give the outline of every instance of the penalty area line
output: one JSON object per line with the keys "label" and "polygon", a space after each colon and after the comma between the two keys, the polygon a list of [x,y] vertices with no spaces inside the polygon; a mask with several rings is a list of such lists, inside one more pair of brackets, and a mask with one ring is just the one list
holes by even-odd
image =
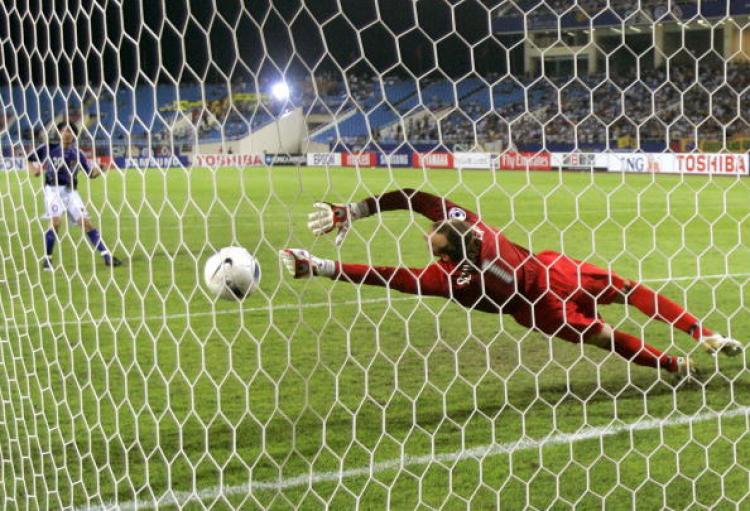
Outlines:
{"label": "penalty area line", "polygon": [[228,498],[246,495],[259,491],[281,491],[294,488],[309,487],[323,483],[341,483],[346,479],[371,476],[388,471],[402,471],[411,466],[422,466],[434,463],[451,464],[466,460],[475,460],[480,461],[489,457],[544,448],[557,445],[567,445],[589,440],[601,439],[621,434],[631,434],[636,432],[658,430],[677,426],[692,425],[713,420],[746,417],[750,416],[750,405],[723,412],[710,411],[697,414],[672,418],[652,419],[631,423],[586,428],[573,433],[560,433],[537,439],[525,438],[516,441],[499,444],[490,444],[453,452],[419,456],[407,456],[374,463],[365,466],[337,471],[313,472],[293,477],[276,480],[254,481],[238,486],[211,487],[194,491],[168,491],[155,500],[141,500],[122,502],[116,502],[78,507],[76,511],[90,510],[95,511],[116,510],[125,510],[136,511],[160,508],[164,506],[183,506],[190,503],[212,501],[221,498]]}

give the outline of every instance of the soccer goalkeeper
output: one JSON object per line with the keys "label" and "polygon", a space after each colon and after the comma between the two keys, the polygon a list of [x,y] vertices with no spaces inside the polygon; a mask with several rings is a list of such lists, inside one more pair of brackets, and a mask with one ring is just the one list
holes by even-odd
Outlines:
{"label": "soccer goalkeeper", "polygon": [[733,356],[741,353],[742,345],[736,340],[724,337],[701,325],[697,318],[672,301],[645,286],[593,265],[575,260],[556,252],[546,251],[535,254],[512,242],[500,231],[483,223],[477,215],[446,199],[411,189],[402,189],[346,205],[323,203],[315,204],[316,211],[309,215],[309,228],[318,236],[338,229],[337,244],[342,241],[352,221],[390,210],[411,210],[421,214],[434,222],[425,238],[438,260],[425,268],[386,267],[344,263],[318,258],[301,249],[284,249],[279,252],[282,263],[295,278],[322,276],[354,283],[384,286],[406,293],[448,297],[464,306],[485,312],[510,314],[521,325],[575,343],[583,342],[616,352],[634,363],[685,375],[692,371],[689,358],[667,355],[640,339],[607,325],[598,313],[598,306],[616,303],[624,303],[637,308],[649,317],[665,322],[690,335],[708,352]]}

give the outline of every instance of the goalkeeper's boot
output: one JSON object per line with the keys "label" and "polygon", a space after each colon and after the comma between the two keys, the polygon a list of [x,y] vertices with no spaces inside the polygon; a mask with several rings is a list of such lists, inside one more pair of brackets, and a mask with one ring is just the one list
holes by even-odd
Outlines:
{"label": "goalkeeper's boot", "polygon": [[699,369],[689,357],[676,357],[675,363],[676,367],[675,373],[681,378],[688,378],[701,379],[702,373]]}
{"label": "goalkeeper's boot", "polygon": [[279,251],[280,262],[295,279],[308,278],[312,276],[327,276],[332,277],[335,272],[335,263],[331,260],[322,259],[314,256],[306,250],[302,249],[287,248]]}
{"label": "goalkeeper's boot", "polygon": [[743,351],[743,346],[739,341],[717,334],[713,334],[713,335],[701,337],[699,343],[709,354],[714,355],[720,353],[732,357],[739,355]]}

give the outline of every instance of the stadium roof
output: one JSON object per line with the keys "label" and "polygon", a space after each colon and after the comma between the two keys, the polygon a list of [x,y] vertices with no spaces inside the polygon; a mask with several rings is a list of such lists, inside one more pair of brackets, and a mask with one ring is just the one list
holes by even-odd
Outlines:
{"label": "stadium roof", "polygon": [[[527,30],[546,30],[559,28],[568,29],[616,26],[620,25],[636,11],[638,3],[623,2],[623,9],[609,7],[591,16],[586,15],[581,7],[569,10],[566,14],[557,14],[545,3],[538,1],[524,1],[516,3],[517,7],[500,14],[493,22],[494,33],[515,33]],[[662,1],[649,6],[642,2],[640,11],[644,20],[650,18],[649,22],[659,22],[688,21],[697,16],[705,18],[746,15],[750,14],[750,0],[704,0],[700,2],[680,2],[672,5],[671,11]]]}

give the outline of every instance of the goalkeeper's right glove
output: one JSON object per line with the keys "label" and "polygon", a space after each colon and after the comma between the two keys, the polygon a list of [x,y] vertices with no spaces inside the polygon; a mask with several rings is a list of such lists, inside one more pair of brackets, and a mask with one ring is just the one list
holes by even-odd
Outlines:
{"label": "goalkeeper's right glove", "polygon": [[279,257],[282,264],[292,276],[296,279],[308,278],[312,276],[326,276],[330,277],[334,276],[336,268],[334,261],[315,257],[306,250],[302,249],[287,248],[279,251]]}

